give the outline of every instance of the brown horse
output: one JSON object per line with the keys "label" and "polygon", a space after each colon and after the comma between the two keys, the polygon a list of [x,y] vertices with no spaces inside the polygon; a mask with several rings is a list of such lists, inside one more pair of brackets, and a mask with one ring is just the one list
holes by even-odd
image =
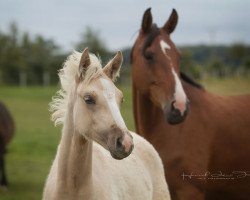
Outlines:
{"label": "brown horse", "polygon": [[173,200],[180,199],[188,200],[201,199],[235,199],[250,199],[250,95],[234,96],[223,97],[211,93],[205,90],[202,86],[198,84],[181,72],[179,68],[180,54],[176,47],[170,38],[170,34],[174,31],[178,20],[177,12],[173,10],[171,16],[163,27],[159,28],[154,24],[152,24],[152,16],[149,8],[144,14],[142,22],[141,29],[131,52],[133,91],[133,98],[134,114],[137,133],[141,134],[152,143],[159,153],[164,163],[166,179],[169,185],[171,196]]}
{"label": "brown horse", "polygon": [[1,178],[0,182],[0,186],[5,187],[7,187],[8,184],[6,176],[5,167],[5,162],[4,155],[6,151],[6,146],[10,141],[14,134],[14,132],[15,128],[13,119],[11,116],[11,115],[8,110],[3,103],[0,102],[0,178]]}

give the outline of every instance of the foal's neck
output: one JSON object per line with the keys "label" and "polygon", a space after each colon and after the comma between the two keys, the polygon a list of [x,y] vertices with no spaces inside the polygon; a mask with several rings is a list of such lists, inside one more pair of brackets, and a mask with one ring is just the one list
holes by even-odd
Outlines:
{"label": "foal's neck", "polygon": [[90,183],[92,175],[91,173],[92,165],[92,141],[87,140],[79,133],[74,129],[73,118],[73,105],[69,105],[68,108],[62,134],[60,145],[58,149],[58,176],[59,188],[64,191],[71,192],[77,192],[82,186]]}

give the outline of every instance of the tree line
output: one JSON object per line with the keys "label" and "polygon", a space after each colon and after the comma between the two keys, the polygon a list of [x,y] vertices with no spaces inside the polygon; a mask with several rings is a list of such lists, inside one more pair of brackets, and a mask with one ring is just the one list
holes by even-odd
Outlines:
{"label": "tree line", "polygon": [[211,46],[205,45],[190,46],[180,47],[181,53],[182,54],[181,65],[182,70],[188,74],[196,78],[202,79],[206,76],[211,76],[219,78],[234,76],[248,76],[250,72],[250,46],[243,43],[238,42],[228,46],[219,45],[215,45]]}
{"label": "tree line", "polygon": [[0,32],[0,82],[6,84],[12,84],[14,85],[19,84],[23,86],[34,84],[50,84],[50,82],[53,82],[53,77],[50,81],[50,74],[54,74],[57,69],[57,65],[61,62],[61,58],[59,52],[59,48],[53,40],[47,39],[39,35],[33,37],[27,32],[20,33],[18,27],[15,23],[12,23],[9,28],[7,33]]}
{"label": "tree line", "polygon": [[[40,35],[33,36],[26,32],[22,32],[21,33],[16,23],[11,23],[7,32],[2,32],[0,29],[0,84],[7,84],[24,86],[31,85],[43,85],[45,86],[58,83],[58,78],[57,74],[67,56],[71,53],[69,52],[63,52],[59,45],[55,43],[52,39],[47,39]],[[242,76],[249,74],[250,68],[250,46],[242,43],[236,43],[230,46],[214,45],[215,46],[202,45],[178,47],[181,51],[181,70],[196,78],[204,78],[204,76],[224,77],[237,75]],[[85,47],[89,47],[90,51],[100,56],[104,62],[104,63],[115,54],[107,46],[99,31],[86,26],[84,30],[75,46],[76,50],[81,51]],[[130,79],[130,60],[129,60],[131,48],[130,47],[122,50],[124,56],[123,79]]]}
{"label": "tree line", "polygon": [[[71,52],[63,52],[59,45],[55,43],[52,39],[47,39],[40,35],[32,36],[27,32],[20,32],[17,24],[13,23],[9,25],[9,30],[5,33],[0,30],[0,84],[5,84],[25,86],[30,85],[43,85],[45,86],[58,83],[58,78],[57,74],[63,63],[66,58]],[[78,43],[75,44],[75,50],[82,51],[84,47],[89,47],[91,52],[98,54],[106,61],[112,53],[108,49],[100,36],[98,31],[86,26],[84,33],[82,33]]]}

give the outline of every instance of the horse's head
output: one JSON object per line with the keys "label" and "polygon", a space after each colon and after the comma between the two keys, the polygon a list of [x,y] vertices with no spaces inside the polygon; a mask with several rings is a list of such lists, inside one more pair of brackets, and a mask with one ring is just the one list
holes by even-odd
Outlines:
{"label": "horse's head", "polygon": [[114,82],[119,73],[123,58],[121,52],[118,52],[114,58],[103,68],[96,68],[92,66],[96,64],[100,64],[96,57],[88,53],[88,48],[83,51],[80,61],[78,75],[76,78],[76,91],[77,95],[73,113],[76,130],[80,133],[98,143],[108,150],[109,150],[113,158],[118,159],[122,159],[128,156],[133,151],[133,139],[125,124],[120,112],[120,107],[123,101],[123,94],[114,84]]}
{"label": "horse's head", "polygon": [[168,20],[162,28],[158,28],[155,24],[152,24],[152,16],[149,8],[145,11],[142,22],[140,33],[133,47],[131,55],[131,59],[133,71],[133,83],[140,93],[149,96],[154,105],[155,105],[162,109],[167,120],[171,124],[178,124],[184,120],[188,111],[188,100],[181,83],[180,78],[180,68],[179,70],[180,53],[170,38],[170,34],[174,31],[178,20],[177,12],[173,10],[171,15]]}

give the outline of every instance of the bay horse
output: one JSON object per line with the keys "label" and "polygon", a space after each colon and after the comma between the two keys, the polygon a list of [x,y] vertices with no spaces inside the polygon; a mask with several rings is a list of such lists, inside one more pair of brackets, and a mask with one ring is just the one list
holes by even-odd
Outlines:
{"label": "bay horse", "polygon": [[171,39],[170,35],[175,29],[178,19],[177,11],[174,8],[166,23],[162,28],[158,28],[157,25],[152,23],[152,16],[149,8],[144,12],[140,31],[131,52],[132,74],[133,106],[136,129],[137,133],[145,137],[155,147],[163,161],[166,179],[169,186],[170,193],[172,200],[181,200],[225,199],[230,200],[250,199],[250,95],[232,96],[220,96],[211,93],[180,71],[180,53]]}
{"label": "bay horse", "polygon": [[73,53],[67,60],[59,73],[61,84],[61,89],[51,103],[51,108],[53,112],[52,117],[56,124],[63,124],[62,137],[44,189],[43,200],[111,200],[157,200],[170,199],[168,188],[165,179],[163,165],[158,154],[148,142],[137,134],[128,131],[119,109],[123,100],[123,94],[113,83],[118,75],[122,62],[122,55],[119,51],[114,58],[103,68],[102,68],[99,60],[93,54],[89,54],[87,47],[82,54],[77,52]]}
{"label": "bay horse", "polygon": [[5,159],[6,147],[7,145],[11,140],[14,134],[15,130],[15,126],[14,121],[10,113],[5,105],[1,102],[0,103],[0,178],[1,176],[0,185],[1,187],[6,188],[8,185],[7,177],[6,176],[5,163]]}

